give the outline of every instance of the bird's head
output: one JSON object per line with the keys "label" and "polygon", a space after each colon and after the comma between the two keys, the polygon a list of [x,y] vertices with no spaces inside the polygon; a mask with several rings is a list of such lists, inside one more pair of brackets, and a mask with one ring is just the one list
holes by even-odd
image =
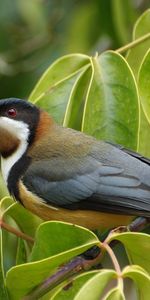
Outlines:
{"label": "bird's head", "polygon": [[34,138],[36,128],[39,121],[40,114],[40,110],[29,102],[27,101],[14,98],[4,99],[0,100],[0,152],[3,157],[9,156],[18,148],[20,144],[24,145],[24,148],[31,143]]}

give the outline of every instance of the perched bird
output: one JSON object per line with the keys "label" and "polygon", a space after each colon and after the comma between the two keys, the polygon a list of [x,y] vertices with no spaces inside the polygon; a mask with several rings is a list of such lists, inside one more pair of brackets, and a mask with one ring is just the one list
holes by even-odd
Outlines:
{"label": "perched bird", "polygon": [[20,99],[11,98],[9,99],[4,99],[0,101],[0,140],[1,168],[3,177],[11,195],[26,208],[37,215],[46,220],[57,220],[69,222],[92,229],[106,228],[110,228],[122,225],[127,225],[134,217],[139,216],[150,217],[150,161],[138,154],[120,147],[101,141],[77,131],[57,125],[49,115],[35,106],[28,102]]}

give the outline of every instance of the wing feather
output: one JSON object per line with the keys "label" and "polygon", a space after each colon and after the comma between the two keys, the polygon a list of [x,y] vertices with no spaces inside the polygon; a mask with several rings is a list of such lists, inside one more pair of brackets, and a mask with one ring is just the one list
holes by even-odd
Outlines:
{"label": "wing feather", "polygon": [[[38,195],[48,203],[59,207],[64,207],[70,209],[86,209],[126,214],[142,215],[150,217],[150,174],[149,161],[138,155],[133,152],[130,154],[124,151],[106,143],[102,144],[103,150],[103,154],[98,155],[98,151],[100,148],[100,143],[97,142],[96,146],[84,157],[69,158],[64,160],[57,158],[49,160],[38,161],[32,162],[30,166],[23,177],[23,181],[29,190]],[[106,146],[107,151],[104,152]]]}

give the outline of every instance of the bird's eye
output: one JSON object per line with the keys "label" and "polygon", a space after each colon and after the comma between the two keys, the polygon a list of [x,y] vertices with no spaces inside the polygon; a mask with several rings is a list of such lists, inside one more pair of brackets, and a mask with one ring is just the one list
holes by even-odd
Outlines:
{"label": "bird's eye", "polygon": [[9,110],[8,108],[7,115],[10,117],[14,117],[12,118],[16,117],[17,113],[16,109],[12,108],[10,108]]}

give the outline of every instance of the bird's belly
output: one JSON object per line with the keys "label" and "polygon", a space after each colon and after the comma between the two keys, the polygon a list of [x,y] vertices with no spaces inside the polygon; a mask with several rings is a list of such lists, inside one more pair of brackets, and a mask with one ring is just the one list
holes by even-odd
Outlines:
{"label": "bird's belly", "polygon": [[107,229],[117,227],[123,225],[128,225],[134,218],[134,216],[121,215],[117,214],[106,213],[98,211],[86,210],[72,210],[61,208],[56,208],[45,203],[42,199],[26,189],[25,185],[20,181],[18,187],[19,185],[19,194],[20,200],[25,207],[27,209],[37,215],[44,220],[52,220],[63,221],[82,226],[92,230],[97,229]]}

